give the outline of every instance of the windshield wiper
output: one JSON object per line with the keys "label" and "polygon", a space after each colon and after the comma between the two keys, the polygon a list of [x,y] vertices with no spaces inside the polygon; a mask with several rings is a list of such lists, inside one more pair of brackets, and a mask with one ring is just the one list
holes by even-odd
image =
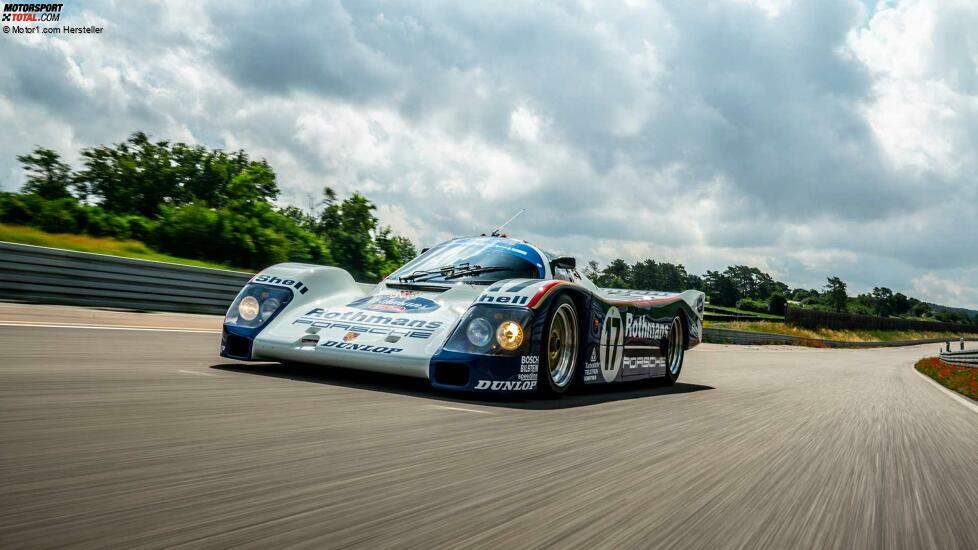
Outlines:
{"label": "windshield wiper", "polygon": [[476,265],[470,266],[467,262],[456,265],[447,265],[437,268],[418,271],[402,277],[398,277],[397,280],[403,283],[408,283],[416,281],[427,281],[426,277],[436,277],[440,275],[444,280],[455,279],[472,275],[477,275],[481,273],[491,273],[494,271],[513,271],[513,267],[506,267],[499,265]]}
{"label": "windshield wiper", "polygon": [[433,269],[427,270],[420,270],[404,276],[398,277],[399,282],[412,282],[426,276],[445,275],[450,275],[460,268],[467,268],[469,264],[468,263],[464,263],[457,266],[453,265],[448,265]]}
{"label": "windshield wiper", "polygon": [[397,278],[401,283],[427,280],[428,277],[432,277],[441,276],[444,280],[448,280],[483,273],[499,271],[512,271],[513,268],[501,266],[485,266],[477,265],[471,266],[467,263],[463,263],[455,266],[444,266],[439,268],[428,270],[416,271],[408,275]]}
{"label": "windshield wiper", "polygon": [[477,265],[470,268],[468,268],[456,271],[444,277],[445,280],[451,279],[484,273],[502,271],[512,271],[514,268],[501,266],[481,266]]}

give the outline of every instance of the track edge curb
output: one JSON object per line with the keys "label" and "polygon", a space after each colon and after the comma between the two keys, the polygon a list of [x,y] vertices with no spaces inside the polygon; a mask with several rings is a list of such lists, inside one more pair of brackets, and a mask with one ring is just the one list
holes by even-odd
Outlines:
{"label": "track edge curb", "polygon": [[910,369],[916,374],[931,384],[938,389],[947,394],[952,398],[971,410],[976,413],[978,413],[978,405],[972,400],[959,394],[953,390],[947,388],[931,378],[917,370],[912,364]]}

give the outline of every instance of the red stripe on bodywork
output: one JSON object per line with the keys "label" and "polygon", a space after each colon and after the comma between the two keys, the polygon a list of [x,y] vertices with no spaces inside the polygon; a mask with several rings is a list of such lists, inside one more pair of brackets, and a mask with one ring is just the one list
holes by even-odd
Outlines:
{"label": "red stripe on bodywork", "polygon": [[554,288],[562,284],[571,284],[567,282],[559,280],[554,280],[548,282],[541,286],[528,303],[528,307],[533,308]]}
{"label": "red stripe on bodywork", "polygon": [[654,300],[610,300],[607,302],[616,305],[631,305],[635,306],[646,305],[658,305],[671,303],[681,301],[682,297],[676,296],[678,297],[665,298]]}
{"label": "red stripe on bodywork", "polygon": [[[673,297],[651,300],[604,300],[608,303],[614,305],[623,305],[642,306],[667,304],[683,300],[681,296],[673,296]],[[559,280],[552,280],[541,286],[530,300],[527,307],[534,308],[556,287],[565,284],[574,284],[567,281]]]}

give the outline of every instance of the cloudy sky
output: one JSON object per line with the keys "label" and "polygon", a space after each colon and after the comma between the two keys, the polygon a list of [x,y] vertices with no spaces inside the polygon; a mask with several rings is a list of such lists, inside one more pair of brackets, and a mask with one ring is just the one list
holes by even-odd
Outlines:
{"label": "cloudy sky", "polygon": [[68,2],[62,23],[103,25],[105,34],[93,36],[0,36],[0,188],[13,190],[23,182],[15,157],[39,144],[56,148],[72,161],[80,147],[119,141],[137,129],[161,138],[247,151],[268,159],[279,173],[284,202],[305,205],[327,184],[344,194],[360,190],[379,205],[379,218],[423,246],[454,235],[484,232],[524,207],[529,212],[510,227],[511,234],[584,259],[653,258],[682,263],[696,273],[739,262],[759,266],[795,286],[820,287],[827,275],[841,275],[856,292],[881,284],[935,302],[978,308],[978,4],[972,1],[886,2],[784,0],[573,2],[307,2],[96,1]]}

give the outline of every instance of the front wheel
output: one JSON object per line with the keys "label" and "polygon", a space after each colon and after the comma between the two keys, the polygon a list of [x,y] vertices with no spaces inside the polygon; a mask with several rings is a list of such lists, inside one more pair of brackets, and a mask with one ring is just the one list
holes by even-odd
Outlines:
{"label": "front wheel", "polygon": [[661,380],[663,384],[670,386],[674,385],[677,381],[682,368],[684,358],[685,346],[685,323],[680,315],[678,315],[673,318],[667,338],[664,353],[666,370],[665,377]]}
{"label": "front wheel", "polygon": [[570,388],[574,380],[578,359],[579,337],[578,318],[575,305],[571,299],[566,296],[559,296],[551,309],[544,334],[545,338],[541,346],[543,367],[540,372],[540,387],[543,392],[552,395],[562,394]]}

